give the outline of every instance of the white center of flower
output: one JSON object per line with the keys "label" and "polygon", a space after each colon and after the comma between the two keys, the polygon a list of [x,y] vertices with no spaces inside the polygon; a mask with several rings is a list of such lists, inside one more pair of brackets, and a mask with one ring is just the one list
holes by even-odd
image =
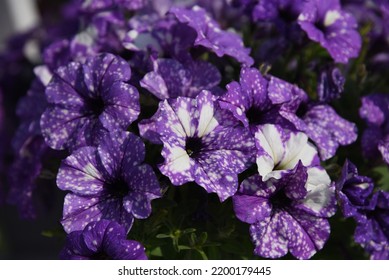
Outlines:
{"label": "white center of flower", "polygon": [[281,130],[278,126],[268,124],[263,126],[255,133],[256,143],[257,147],[262,151],[257,157],[258,172],[262,176],[264,181],[268,180],[270,178],[274,178],[278,179],[280,177],[283,170],[290,170],[294,168],[300,160],[304,166],[309,166],[312,162],[317,154],[316,150],[308,141],[308,137],[303,133],[289,133],[289,138],[285,140],[283,134],[288,132]]}

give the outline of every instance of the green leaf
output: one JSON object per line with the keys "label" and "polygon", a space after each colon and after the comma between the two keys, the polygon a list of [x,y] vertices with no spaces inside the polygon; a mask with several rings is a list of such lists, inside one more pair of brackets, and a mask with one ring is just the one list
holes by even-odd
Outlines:
{"label": "green leaf", "polygon": [[165,234],[161,233],[163,234],[158,234],[157,233],[156,238],[160,239],[165,238],[170,238],[173,236],[170,234]]}
{"label": "green leaf", "polygon": [[150,255],[154,256],[161,257],[163,256],[162,252],[161,247],[158,247],[154,248],[154,249],[150,251]]}
{"label": "green leaf", "polygon": [[378,180],[377,184],[380,189],[387,191],[389,191],[389,167],[386,165],[382,165],[384,166],[379,166],[374,168],[373,171],[377,174]]}

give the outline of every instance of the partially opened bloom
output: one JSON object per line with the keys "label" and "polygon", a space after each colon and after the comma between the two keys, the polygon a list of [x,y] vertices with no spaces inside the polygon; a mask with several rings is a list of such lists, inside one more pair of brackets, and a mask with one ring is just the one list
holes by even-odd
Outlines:
{"label": "partially opened bloom", "polygon": [[142,163],[145,156],[145,147],[140,138],[128,132],[115,131],[105,136],[98,147],[84,147],[77,150],[63,161],[60,167],[57,178],[57,184],[60,189],[71,192],[65,196],[62,224],[66,232],[81,230],[90,222],[105,219],[113,220],[123,225],[128,232],[131,227],[135,218],[146,219],[151,213],[151,200],[161,196],[161,190],[155,174],[151,166]]}
{"label": "partially opened bloom", "polygon": [[365,156],[370,159],[374,159],[381,156],[385,162],[389,164],[389,96],[385,94],[372,94],[362,98],[362,105],[359,111],[360,117],[365,120],[367,127],[364,131],[362,137],[362,147],[364,155]]}
{"label": "partially opened bloom", "polygon": [[343,63],[347,63],[349,59],[357,57],[361,48],[362,41],[360,35],[357,30],[357,23],[355,18],[349,13],[342,10],[339,0],[328,0],[324,1],[318,0],[309,0],[304,5],[298,20],[301,27],[307,34],[310,39],[320,43],[329,53],[336,62]]}
{"label": "partially opened bloom", "polygon": [[339,98],[340,97],[344,87],[345,79],[339,69],[333,66],[327,66],[320,74],[317,90],[318,94],[319,101],[324,102],[329,102]]}
{"label": "partially opened bloom", "polygon": [[109,131],[113,131],[118,129],[125,130],[138,116],[140,110],[138,90],[127,83],[131,76],[131,69],[125,60],[111,54],[102,54],[91,58],[84,64],[72,62],[65,66],[58,68],[46,89],[46,95],[49,105],[43,114],[40,122],[43,135],[48,145],[54,149],[67,149],[74,150],[85,145],[96,145],[101,138]]}
{"label": "partially opened bloom", "polygon": [[253,176],[243,181],[237,194],[233,196],[234,211],[239,219],[250,224],[250,234],[255,246],[255,254],[268,258],[278,258],[284,256],[288,251],[298,259],[308,259],[315,253],[322,248],[330,233],[330,229],[327,218],[333,215],[335,211],[334,191],[329,177],[323,168],[319,166],[317,153],[313,146],[307,143],[307,136],[300,132],[296,133],[285,131],[274,125],[264,125],[256,134],[258,152],[257,161],[259,174]]}
{"label": "partially opened bloom", "polygon": [[195,6],[190,9],[178,7],[174,7],[170,9],[170,12],[174,14],[181,23],[186,23],[198,33],[193,45],[202,46],[214,52],[217,56],[221,57],[225,55],[231,56],[241,63],[249,66],[253,64],[253,60],[249,55],[250,49],[244,47],[242,39],[239,35],[229,31],[222,30],[218,23],[209,16],[204,9],[198,6]]}
{"label": "partially opened bloom", "polygon": [[374,204],[370,197],[373,194],[374,184],[372,179],[368,177],[359,175],[356,167],[354,164],[347,160],[344,164],[340,178],[336,181],[336,191],[338,198],[340,207],[344,216],[347,217],[352,217],[359,222],[363,222],[366,218],[366,211],[374,209]]}
{"label": "partially opened bloom", "polygon": [[82,230],[71,232],[67,237],[65,246],[60,253],[60,259],[77,260],[142,260],[147,259],[145,252],[145,248],[137,241],[126,239],[126,231],[124,227],[113,221],[105,220],[102,220],[90,223]]}
{"label": "partially opened bloom", "polygon": [[153,132],[153,140],[158,139],[163,143],[162,157],[166,160],[159,167],[160,171],[169,178],[174,185],[181,185],[188,182],[194,181],[207,191],[216,193],[222,202],[236,192],[238,185],[238,174],[243,171],[253,162],[254,144],[249,136],[249,131],[240,126],[230,113],[219,108],[214,96],[209,91],[202,91],[195,99],[184,97],[162,101],[158,110],[151,120],[140,124],[141,134],[147,138]]}
{"label": "partially opened bloom", "polygon": [[367,219],[362,222],[359,222],[356,228],[354,236],[356,242],[360,244],[370,255],[370,259],[376,259],[389,260],[389,192],[379,191],[374,195],[371,199],[375,205],[374,209],[371,211],[366,211]]}

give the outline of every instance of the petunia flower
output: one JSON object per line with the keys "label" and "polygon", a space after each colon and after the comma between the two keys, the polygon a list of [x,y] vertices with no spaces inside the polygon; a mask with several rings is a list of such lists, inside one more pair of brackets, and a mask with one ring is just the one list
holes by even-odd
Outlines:
{"label": "petunia flower", "polygon": [[335,214],[335,206],[334,191],[329,177],[325,170],[319,166],[317,160],[317,153],[313,147],[307,143],[307,136],[302,133],[295,133],[284,131],[284,135],[275,125],[264,125],[262,129],[258,129],[256,136],[258,148],[262,147],[257,162],[259,174],[249,177],[241,183],[239,190],[233,197],[234,210],[238,219],[250,224],[250,234],[255,247],[254,253],[260,256],[268,258],[280,258],[289,252],[295,257],[301,259],[308,259],[323,247],[329,236],[330,228],[327,218]]}
{"label": "petunia flower", "polygon": [[355,241],[361,245],[370,255],[370,259],[374,259],[389,260],[389,192],[380,191],[376,193],[371,199],[375,205],[374,209],[371,211],[366,211],[367,219],[362,222],[358,223],[355,231],[354,236]]}
{"label": "petunia flower", "polygon": [[362,41],[360,35],[357,30],[357,23],[353,15],[341,9],[340,0],[329,0],[325,1],[317,0],[310,0],[305,3],[299,16],[298,21],[301,27],[307,34],[310,39],[320,43],[329,53],[336,62],[342,63],[346,63],[350,60],[348,59],[357,57],[361,48]]}
{"label": "petunia flower", "polygon": [[88,59],[85,64],[71,62],[67,66],[61,67],[55,72],[53,77],[46,89],[46,96],[49,104],[42,116],[40,123],[43,135],[48,145],[54,149],[66,149],[74,150],[85,145],[96,145],[101,138],[108,132],[120,129],[125,130],[138,116],[140,110],[138,90],[125,82],[131,78],[131,70],[128,64],[123,59],[110,54],[102,54],[98,56]]}
{"label": "petunia flower", "polygon": [[197,34],[194,45],[198,46],[202,46],[214,52],[217,56],[221,57],[225,55],[231,56],[241,63],[249,66],[253,64],[253,60],[249,55],[250,49],[244,47],[242,39],[239,35],[229,31],[222,30],[218,23],[209,16],[204,9],[196,5],[191,8],[191,9],[179,7],[171,7],[170,12],[175,15],[179,22],[186,24],[195,30]]}
{"label": "petunia flower", "polygon": [[247,130],[237,125],[237,121],[229,114],[219,108],[214,96],[208,91],[202,91],[195,99],[184,97],[165,100],[161,102],[158,110],[151,120],[139,123],[141,135],[147,138],[152,133],[152,141],[158,139],[163,145],[162,155],[165,160],[159,167],[160,171],[169,178],[174,185],[181,185],[185,183],[194,181],[201,186],[208,192],[216,193],[222,202],[236,192],[238,185],[237,175],[245,170],[253,161],[254,144]]}
{"label": "petunia flower", "polygon": [[388,165],[389,163],[389,99],[388,95],[382,94],[371,94],[362,98],[362,105],[359,111],[360,117],[365,120],[367,127],[364,131],[361,139],[363,155],[371,160],[381,156]]}
{"label": "petunia flower", "polygon": [[116,221],[121,224],[129,231],[135,218],[140,219],[146,219],[151,213],[151,200],[161,196],[161,190],[155,174],[151,166],[142,163],[145,156],[145,147],[140,138],[128,132],[115,131],[105,136],[98,147],[83,147],[77,150],[62,162],[57,177],[57,184],[60,189],[70,191],[65,197],[62,224],[66,232],[81,230],[90,222],[105,219]]}
{"label": "petunia flower", "polygon": [[218,85],[221,79],[221,75],[217,68],[210,63],[198,60],[198,61],[191,60],[186,63],[181,63],[174,59],[158,59],[153,62],[154,71],[147,73],[140,82],[141,86],[147,89],[159,99],[176,98],[180,96],[195,98],[203,89],[211,89]]}
{"label": "petunia flower", "polygon": [[345,218],[346,217],[353,217],[356,221],[361,222],[366,221],[366,211],[374,209],[374,204],[370,197],[373,193],[374,185],[373,180],[369,177],[358,175],[358,171],[355,165],[347,160],[344,164],[340,178],[336,182],[336,191],[338,198],[340,207]]}
{"label": "petunia flower", "polygon": [[339,116],[333,108],[326,104],[319,104],[317,105],[310,106],[301,119],[305,122],[305,127],[302,129],[316,145],[318,148],[321,159],[326,160],[334,156],[339,146],[349,145],[357,140],[357,128],[355,124]]}
{"label": "petunia flower", "polygon": [[268,78],[263,77],[257,68],[244,68],[241,70],[239,83],[234,81],[227,85],[227,92],[219,98],[221,107],[232,112],[235,117],[246,127],[250,128],[250,130],[255,131],[258,125],[269,124],[275,124],[280,125],[286,128],[295,129],[305,126],[296,115],[297,109],[301,102],[305,101],[307,97],[304,91],[289,83],[272,76]]}
{"label": "petunia flower", "polygon": [[101,220],[97,222],[92,222],[87,225],[85,229],[71,232],[67,237],[65,246],[60,253],[60,259],[75,260],[144,260],[148,258],[145,253],[145,249],[139,242],[132,240],[127,240],[125,228],[114,221],[105,220]]}

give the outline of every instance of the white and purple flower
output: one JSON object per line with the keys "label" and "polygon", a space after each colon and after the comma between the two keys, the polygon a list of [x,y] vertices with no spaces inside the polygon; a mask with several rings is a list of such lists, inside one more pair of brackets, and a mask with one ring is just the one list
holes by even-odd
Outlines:
{"label": "white and purple flower", "polygon": [[158,140],[163,143],[162,157],[166,160],[159,167],[160,171],[169,178],[174,185],[181,185],[185,183],[194,181],[208,191],[216,193],[222,202],[236,192],[238,185],[238,174],[243,171],[253,162],[254,144],[249,136],[249,131],[238,125],[237,121],[227,112],[220,109],[213,95],[208,91],[202,91],[195,99],[184,97],[162,101],[158,110],[151,120],[140,124],[141,134],[146,138],[152,132],[154,136],[151,140]]}
{"label": "white and purple flower", "polygon": [[161,189],[156,176],[151,166],[142,163],[145,156],[145,147],[140,138],[128,132],[115,131],[105,136],[98,147],[83,147],[77,150],[63,161],[60,167],[57,178],[57,184],[60,189],[71,192],[66,195],[64,204],[63,217],[61,222],[66,232],[70,232],[83,229],[89,222],[107,219],[121,223],[129,232],[135,218],[140,219],[146,219],[151,213],[151,200],[161,196]]}
{"label": "white and purple flower", "polygon": [[302,133],[297,133],[285,131],[274,125],[265,125],[256,132],[257,147],[259,151],[257,162],[259,174],[253,176],[243,181],[237,194],[233,197],[234,209],[238,219],[250,224],[250,234],[255,246],[255,254],[268,258],[280,258],[289,252],[299,259],[308,259],[323,247],[329,236],[330,228],[327,218],[335,213],[335,207],[334,191],[328,174],[319,165],[317,153],[313,146],[307,142],[307,136]]}

